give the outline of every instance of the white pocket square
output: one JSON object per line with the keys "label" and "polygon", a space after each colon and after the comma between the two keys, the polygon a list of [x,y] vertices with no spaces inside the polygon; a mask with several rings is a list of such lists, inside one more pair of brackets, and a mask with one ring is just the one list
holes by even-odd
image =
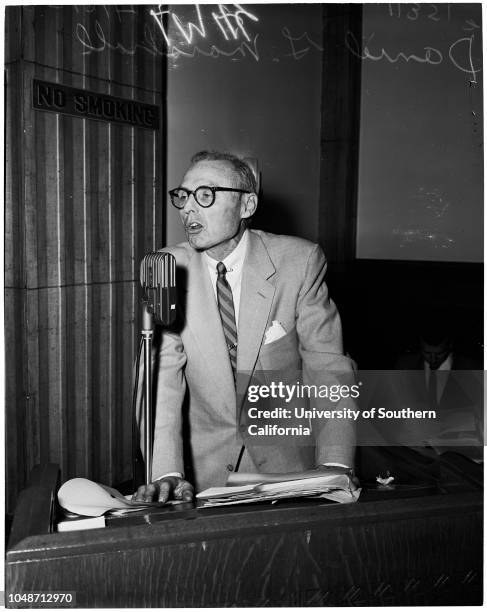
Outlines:
{"label": "white pocket square", "polygon": [[266,345],[276,341],[285,335],[286,335],[286,332],[282,326],[279,322],[274,320],[271,327],[266,331],[265,336],[265,340],[264,345]]}

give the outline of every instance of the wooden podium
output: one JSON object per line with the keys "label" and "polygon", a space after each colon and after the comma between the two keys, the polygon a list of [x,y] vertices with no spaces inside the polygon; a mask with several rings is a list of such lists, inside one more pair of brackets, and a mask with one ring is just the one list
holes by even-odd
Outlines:
{"label": "wooden podium", "polygon": [[55,465],[37,469],[30,487],[23,493],[15,516],[6,561],[6,599],[8,607],[29,607],[29,603],[9,603],[9,594],[32,592],[75,592],[75,607],[177,607],[286,606],[478,605],[482,603],[483,503],[481,487],[471,479],[455,478],[447,486],[389,491],[365,490],[358,504],[343,505],[314,501],[198,509],[189,504],[107,520],[106,528],[66,533],[55,533],[55,497],[58,475]]}

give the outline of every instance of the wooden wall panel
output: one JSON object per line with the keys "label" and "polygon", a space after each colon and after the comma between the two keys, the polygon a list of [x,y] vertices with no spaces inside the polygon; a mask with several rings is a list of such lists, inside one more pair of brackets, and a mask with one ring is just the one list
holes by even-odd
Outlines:
{"label": "wooden wall panel", "polygon": [[[11,511],[33,465],[41,460],[60,463],[63,480],[80,475],[113,485],[131,478],[132,397],[132,367],[137,343],[139,311],[138,265],[144,253],[162,245],[164,113],[164,65],[160,55],[152,55],[135,47],[148,16],[147,7],[127,8],[127,12],[117,14],[117,7],[25,7],[8,8],[7,41],[14,37],[21,21],[21,57],[15,56],[13,42],[7,66],[7,180],[5,262],[6,269],[5,316],[6,333],[7,481],[7,510]],[[156,131],[32,109],[32,90],[34,78],[160,106],[161,129]],[[89,51],[78,36],[80,23],[93,33],[98,22],[108,36],[130,45],[134,53],[128,54],[116,47]]]}
{"label": "wooden wall panel", "polygon": [[22,305],[23,293],[21,289],[11,288],[6,288],[4,293],[5,345],[5,379],[6,413],[7,420],[6,429],[6,452],[5,475],[7,486],[7,493],[18,490],[25,479],[27,458],[24,449],[24,441],[26,433],[26,398],[20,391],[24,386],[24,379],[22,335]]}

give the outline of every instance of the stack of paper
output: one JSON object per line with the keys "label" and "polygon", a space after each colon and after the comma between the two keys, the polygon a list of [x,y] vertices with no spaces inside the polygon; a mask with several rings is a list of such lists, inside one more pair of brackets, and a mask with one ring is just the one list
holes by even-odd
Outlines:
{"label": "stack of paper", "polygon": [[58,500],[61,507],[70,512],[79,515],[93,517],[100,516],[107,512],[118,514],[140,510],[149,507],[165,505],[158,502],[139,502],[131,501],[130,496],[125,497],[115,489],[83,478],[76,478],[68,481],[61,486],[58,493]]}
{"label": "stack of paper", "polygon": [[442,422],[443,428],[434,436],[429,437],[422,442],[426,446],[430,446],[439,454],[451,451],[462,454],[479,463],[483,461],[483,451],[482,428],[481,422],[475,418],[474,410],[451,411],[447,414],[442,416]]}
{"label": "stack of paper", "polygon": [[106,526],[105,517],[103,516],[97,516],[99,517],[81,518],[79,517],[75,519],[59,521],[56,526],[56,531],[61,532],[87,530],[100,528],[104,528]]}
{"label": "stack of paper", "polygon": [[212,487],[197,494],[197,498],[204,501],[203,506],[217,506],[248,503],[259,501],[273,501],[281,499],[308,496],[323,498],[342,503],[354,502],[358,500],[360,492],[351,480],[348,474],[340,470],[329,470],[325,472],[317,470],[291,474],[236,474],[231,476],[225,487]]}

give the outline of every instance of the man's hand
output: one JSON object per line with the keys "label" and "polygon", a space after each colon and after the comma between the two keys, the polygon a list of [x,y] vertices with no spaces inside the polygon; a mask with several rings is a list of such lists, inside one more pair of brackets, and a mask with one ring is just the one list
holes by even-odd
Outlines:
{"label": "man's hand", "polygon": [[188,501],[192,501],[194,490],[192,485],[188,482],[177,476],[167,476],[147,485],[141,485],[131,499],[137,501],[149,502],[154,501],[165,502],[172,498],[176,500]]}

